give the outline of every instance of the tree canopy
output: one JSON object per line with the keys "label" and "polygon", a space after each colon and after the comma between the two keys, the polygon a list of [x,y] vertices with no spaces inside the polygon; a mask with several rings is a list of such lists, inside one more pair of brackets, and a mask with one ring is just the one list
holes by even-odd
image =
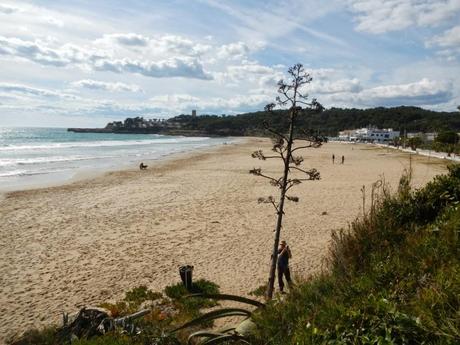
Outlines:
{"label": "tree canopy", "polygon": [[454,131],[442,131],[444,132],[440,132],[435,139],[435,141],[444,144],[457,144],[459,141],[459,135]]}

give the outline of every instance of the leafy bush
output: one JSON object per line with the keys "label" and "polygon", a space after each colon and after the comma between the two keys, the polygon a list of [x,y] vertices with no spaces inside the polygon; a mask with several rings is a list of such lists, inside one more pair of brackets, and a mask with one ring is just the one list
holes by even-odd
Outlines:
{"label": "leafy bush", "polygon": [[147,300],[154,300],[158,299],[162,297],[161,293],[150,291],[146,286],[142,285],[143,286],[136,287],[131,290],[126,292],[125,295],[125,299],[123,300],[137,304],[141,304],[143,302]]}
{"label": "leafy bush", "polygon": [[[93,337],[89,339],[74,340],[71,344],[84,345],[142,345],[146,344],[167,345],[176,345],[180,344],[179,338],[183,340],[188,338],[189,332],[184,332],[177,334],[170,334],[170,330],[200,314],[200,308],[215,306],[216,302],[210,299],[200,298],[186,298],[190,293],[180,283],[166,288],[165,293],[172,300],[163,298],[161,293],[151,291],[145,286],[136,287],[126,292],[124,300],[113,303],[103,303],[99,306],[109,310],[114,318],[132,314],[140,309],[145,301],[157,301],[154,305],[146,305],[145,308],[150,308],[150,312],[142,318],[135,321],[137,326],[143,331],[139,334],[133,335],[121,334],[117,331],[111,332],[103,336]],[[15,340],[11,339],[7,344],[14,345],[53,345],[60,344],[57,327],[51,327],[40,330],[31,330],[27,332],[19,339]],[[206,280],[197,280],[193,286],[194,292],[200,292],[210,294],[215,294],[219,293],[218,285]]]}
{"label": "leafy bush", "polygon": [[217,302],[211,299],[203,298],[187,298],[192,293],[217,294],[219,293],[219,285],[204,279],[201,279],[194,282],[190,292],[185,288],[182,283],[179,283],[166,287],[164,291],[167,296],[172,299],[178,308],[194,317],[198,316],[201,308],[208,308],[216,306]]}
{"label": "leafy bush", "polygon": [[249,296],[250,295],[258,297],[264,297],[266,294],[267,288],[267,284],[264,284],[249,292]]}
{"label": "leafy bush", "polygon": [[40,330],[36,329],[26,331],[23,336],[19,339],[11,339],[7,341],[7,344],[14,345],[53,345],[57,343],[55,338],[56,332],[56,327],[47,327]]}
{"label": "leafy bush", "polygon": [[119,301],[115,303],[109,303],[105,302],[99,305],[101,307],[109,310],[112,317],[119,317],[134,313],[138,310],[143,302],[148,301],[153,301],[161,298],[162,294],[158,292],[154,292],[148,289],[146,286],[142,285],[143,286],[136,287],[130,290],[125,293],[125,297],[123,301]]}

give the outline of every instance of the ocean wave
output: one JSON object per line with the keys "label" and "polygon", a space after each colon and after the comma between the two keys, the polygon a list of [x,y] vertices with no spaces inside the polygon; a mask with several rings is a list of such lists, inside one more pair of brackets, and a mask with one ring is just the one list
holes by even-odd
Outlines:
{"label": "ocean wave", "polygon": [[119,156],[64,156],[50,156],[48,157],[22,158],[4,159],[0,159],[0,167],[14,166],[17,165],[21,166],[22,165],[43,164],[65,162],[76,161],[96,159],[100,159],[115,158]]}
{"label": "ocean wave", "polygon": [[4,178],[21,177],[28,176],[41,175],[53,173],[57,173],[72,170],[70,169],[60,169],[40,170],[31,171],[29,170],[21,170],[17,169],[19,170],[14,170],[2,172],[0,170],[0,178]]}
{"label": "ocean wave", "polygon": [[164,138],[144,140],[104,140],[96,141],[74,142],[50,142],[33,145],[8,145],[0,147],[0,151],[36,150],[60,149],[71,148],[98,147],[134,146],[137,145],[167,144],[178,144],[190,142],[198,142],[208,140],[208,137],[177,137],[168,139]]}

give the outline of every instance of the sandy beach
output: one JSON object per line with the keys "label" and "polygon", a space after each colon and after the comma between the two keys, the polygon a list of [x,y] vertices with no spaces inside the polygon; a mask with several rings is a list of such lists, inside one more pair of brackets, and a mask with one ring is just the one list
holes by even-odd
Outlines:
{"label": "sandy beach", "polygon": [[[242,143],[222,146],[181,156],[173,160],[157,162],[146,171],[133,170],[110,173],[99,177],[62,186],[10,193],[0,201],[0,342],[26,328],[43,326],[60,320],[62,311],[75,312],[79,307],[122,298],[126,290],[143,284],[158,292],[168,285],[179,281],[178,267],[184,264],[195,265],[194,277],[209,279],[219,284],[223,292],[244,295],[266,282],[276,215],[271,204],[257,204],[258,197],[275,195],[279,192],[264,179],[248,174],[249,169],[261,167],[268,173],[280,175],[280,162],[275,160],[261,161],[251,158],[250,153],[258,149],[270,150],[270,142],[265,139],[248,139]],[[290,244],[293,254],[291,269],[296,276],[305,276],[319,270],[326,254],[331,231],[345,226],[362,212],[362,185],[370,192],[372,182],[384,178],[394,189],[404,169],[409,167],[409,154],[365,145],[329,143],[318,149],[308,149],[303,152],[305,168],[318,168],[322,180],[306,182],[296,187],[291,194],[300,197],[300,203],[288,203],[282,237]],[[432,158],[412,156],[414,186],[422,186],[434,176],[445,171],[444,162]],[[339,164],[341,155],[345,155],[345,164]],[[333,166],[331,159],[332,153],[337,159]]]}

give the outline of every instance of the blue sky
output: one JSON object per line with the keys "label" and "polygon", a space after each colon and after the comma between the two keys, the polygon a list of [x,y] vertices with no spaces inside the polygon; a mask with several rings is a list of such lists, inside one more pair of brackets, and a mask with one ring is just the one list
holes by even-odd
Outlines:
{"label": "blue sky", "polygon": [[166,118],[197,109],[198,113],[233,114],[261,109],[276,96],[276,82],[285,76],[287,68],[297,62],[303,63],[314,79],[306,91],[327,107],[362,107],[414,105],[430,109],[455,111],[460,102],[460,0],[356,0],[228,1],[224,0],[122,1],[38,1],[1,0],[0,9],[0,126],[102,126],[108,121],[122,119],[128,116],[161,117]]}

